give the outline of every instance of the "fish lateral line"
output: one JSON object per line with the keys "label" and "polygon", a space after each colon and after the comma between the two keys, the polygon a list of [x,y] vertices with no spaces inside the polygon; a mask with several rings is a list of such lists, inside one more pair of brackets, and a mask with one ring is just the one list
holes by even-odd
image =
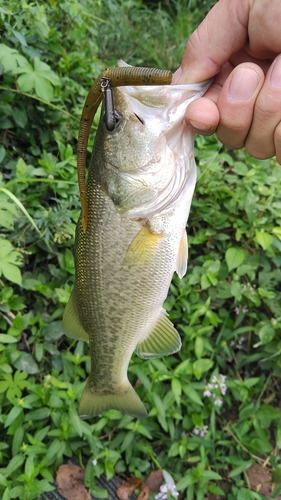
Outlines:
{"label": "fish lateral line", "polygon": [[86,191],[86,159],[88,142],[91,126],[95,115],[99,106],[102,101],[105,94],[104,82],[109,79],[109,89],[106,97],[108,113],[107,117],[109,126],[113,126],[113,122],[112,113],[114,113],[114,106],[112,92],[110,97],[111,88],[114,87],[130,85],[142,85],[146,86],[153,85],[169,85],[172,80],[172,72],[169,70],[163,70],[156,68],[151,68],[126,66],[122,67],[108,68],[102,72],[92,86],[87,96],[82,112],[78,137],[77,150],[77,164],[78,182],[81,204],[81,218],[83,231],[86,232],[87,228],[88,214],[88,205]]}

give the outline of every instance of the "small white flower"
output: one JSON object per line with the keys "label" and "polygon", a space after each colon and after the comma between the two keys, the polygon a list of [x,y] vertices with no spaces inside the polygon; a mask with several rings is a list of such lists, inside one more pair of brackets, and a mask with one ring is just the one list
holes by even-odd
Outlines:
{"label": "small white flower", "polygon": [[168,498],[168,494],[170,494],[172,497],[177,498],[179,494],[176,490],[176,488],[175,484],[165,484],[160,486],[160,492],[156,495],[155,496],[155,500],[165,500]]}
{"label": "small white flower", "polygon": [[221,400],[217,398],[214,403],[216,406],[220,407],[222,404],[222,400]]}
{"label": "small white flower", "polygon": [[204,397],[211,397],[212,395],[212,393],[207,389],[206,389],[203,394]]}
{"label": "small white flower", "polygon": [[207,433],[208,431],[208,427],[206,424],[206,427],[205,425],[203,429],[200,433],[200,437],[204,437]]}
{"label": "small white flower", "polygon": [[198,435],[199,435],[200,431],[197,427],[194,427],[193,432],[192,430],[193,434]]}
{"label": "small white flower", "polygon": [[225,384],[221,384],[220,388],[221,392],[221,395],[225,396],[224,395],[226,394],[227,388]]}
{"label": "small white flower", "polygon": [[156,495],[155,496],[155,500],[166,500],[167,498],[167,494],[165,494],[161,492],[160,492]]}
{"label": "small white flower", "polygon": [[93,467],[94,466],[98,465],[97,464],[97,459],[96,459],[92,460]]}

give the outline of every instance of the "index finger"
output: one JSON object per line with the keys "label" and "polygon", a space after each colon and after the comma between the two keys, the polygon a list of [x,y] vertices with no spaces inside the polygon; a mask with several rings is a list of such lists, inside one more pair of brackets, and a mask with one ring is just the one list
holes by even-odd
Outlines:
{"label": "index finger", "polygon": [[186,46],[181,65],[181,75],[177,83],[185,83],[200,82],[216,75],[224,64],[230,60],[231,56],[237,52],[244,46],[247,39],[249,14],[250,9],[252,2],[249,0],[219,0],[205,18],[189,39]]}

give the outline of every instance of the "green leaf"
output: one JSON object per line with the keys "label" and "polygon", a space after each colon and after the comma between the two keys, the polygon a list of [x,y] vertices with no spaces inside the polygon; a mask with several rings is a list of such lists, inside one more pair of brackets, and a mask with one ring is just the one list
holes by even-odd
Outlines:
{"label": "green leaf", "polygon": [[213,360],[208,359],[204,358],[201,358],[193,363],[193,372],[197,379],[199,379],[201,378],[203,373],[211,369],[214,363]]}
{"label": "green leaf", "polygon": [[13,438],[12,449],[12,455],[15,456],[17,455],[20,450],[21,445],[22,445],[24,434],[24,428],[21,426],[19,426],[15,431]]}
{"label": "green leaf", "polygon": [[15,368],[26,373],[30,374],[34,374],[39,372],[39,368],[33,357],[28,353],[24,352],[22,352],[20,356],[13,364]]}
{"label": "green leaf", "polygon": [[42,333],[43,337],[44,335],[45,340],[53,342],[59,340],[64,335],[62,327],[62,321],[60,320],[58,321],[54,321],[47,326],[43,328]]}
{"label": "green leaf", "polygon": [[44,348],[43,344],[39,343],[36,343],[35,348],[35,356],[36,360],[40,363],[42,360],[44,352]]}
{"label": "green leaf", "polygon": [[221,480],[222,478],[219,474],[211,470],[205,470],[203,473],[203,477],[210,480]]}
{"label": "green leaf", "polygon": [[257,333],[260,339],[261,344],[265,344],[269,343],[273,339],[275,335],[275,331],[273,327],[269,324],[264,324],[258,331]]}
{"label": "green leaf", "polygon": [[14,110],[13,115],[14,120],[17,125],[22,128],[23,128],[26,126],[28,119],[25,109],[16,109],[18,110]]}
{"label": "green leaf", "polygon": [[202,357],[204,349],[204,341],[201,336],[199,337],[198,335],[195,340],[195,354],[198,359],[200,359]]}
{"label": "green leaf", "polygon": [[6,487],[8,483],[8,482],[4,475],[2,474],[0,474],[0,486],[2,487]]}
{"label": "green leaf", "polygon": [[42,61],[37,57],[36,56],[34,63],[34,67],[37,74],[41,74],[41,76],[48,80],[52,83],[53,86],[59,86],[61,85],[61,81],[58,75],[52,70],[50,66]]}
{"label": "green leaf", "polygon": [[255,241],[265,250],[271,246],[273,242],[273,238],[272,235],[264,231],[256,231],[255,236]]}
{"label": "green leaf", "polygon": [[162,472],[164,480],[166,484],[173,484],[174,486],[175,482],[173,478],[169,472],[167,470],[163,469]]}
{"label": "green leaf", "polygon": [[7,334],[0,334],[0,343],[14,343],[18,342],[18,339],[15,337],[11,335]]}
{"label": "green leaf", "polygon": [[46,456],[46,462],[50,464],[55,462],[55,458],[61,448],[61,442],[57,439],[55,439],[51,444],[49,448],[48,449]]}
{"label": "green leaf", "polygon": [[11,263],[6,262],[4,265],[4,267],[2,269],[3,274],[5,277],[7,279],[16,284],[21,285],[22,283],[22,278],[20,269],[15,265]]}
{"label": "green leaf", "polygon": [[33,73],[27,73],[20,75],[18,79],[18,85],[21,91],[26,92],[28,92],[33,88],[34,84],[34,78],[32,74]]}
{"label": "green leaf", "polygon": [[26,460],[25,465],[25,474],[28,478],[32,478],[31,477],[33,473],[35,468],[34,463],[34,457],[33,455],[29,455]]}
{"label": "green leaf", "polygon": [[54,93],[53,90],[53,86],[59,86],[61,83],[59,78],[53,70],[45,63],[36,57],[34,61],[34,70],[29,64],[29,67],[21,67],[17,68],[12,72],[15,74],[23,73],[18,77],[18,84],[21,90],[28,93],[31,89],[34,89],[37,96],[43,99],[48,102],[52,101]]}
{"label": "green leaf", "polygon": [[17,50],[7,46],[6,44],[0,44],[0,61],[2,64],[6,72],[9,72],[14,70],[19,67],[17,66],[28,68],[26,67],[31,67],[29,64],[28,60],[17,51]]}
{"label": "green leaf", "polygon": [[209,279],[207,274],[203,274],[201,277],[200,281],[202,290],[209,288],[212,284],[210,280]]}
{"label": "green leaf", "polygon": [[179,455],[179,443],[177,442],[173,442],[168,452],[168,457],[174,457]]}
{"label": "green leaf", "polygon": [[11,243],[7,240],[0,238],[0,275],[3,274],[5,278],[17,284],[21,285],[22,282],[21,273],[17,266],[22,265],[23,258],[21,254],[15,250]]}
{"label": "green leaf", "polygon": [[196,479],[189,473],[188,473],[178,481],[177,486],[177,490],[180,491],[184,490],[188,487],[196,482]]}
{"label": "green leaf", "polygon": [[3,495],[2,500],[11,500],[10,493],[9,495],[10,490],[11,489],[7,487],[4,492]]}
{"label": "green leaf", "polygon": [[26,458],[22,455],[19,454],[17,455],[11,459],[5,471],[4,475],[7,477],[9,476],[19,468],[24,463],[25,459]]}
{"label": "green leaf", "polygon": [[13,229],[14,225],[14,222],[12,213],[4,208],[2,209],[0,206],[0,224],[4,227],[8,229]]}
{"label": "green leaf", "polygon": [[190,365],[191,364],[190,359],[185,359],[185,360],[178,364],[175,369],[174,372],[175,376],[179,376],[180,375],[185,374],[188,372]]}
{"label": "green leaf", "polygon": [[241,299],[242,294],[241,293],[241,286],[240,282],[236,281],[231,281],[231,293],[235,298],[236,300],[240,301]]}
{"label": "green leaf", "polygon": [[252,496],[250,491],[248,489],[244,488],[240,488],[238,491],[237,496],[237,500],[252,500]]}
{"label": "green leaf", "polygon": [[156,393],[153,393],[152,396],[153,401],[158,411],[158,419],[165,431],[169,431],[168,430],[166,419],[165,408],[161,399]]}
{"label": "green leaf", "polygon": [[278,227],[274,227],[272,230],[272,233],[276,236],[281,240],[281,228],[280,226],[276,226]]}
{"label": "green leaf", "polygon": [[40,421],[41,421],[49,417],[51,411],[48,407],[44,407],[44,406],[42,407],[32,411],[30,411],[28,415],[30,420],[35,421],[39,420]]}
{"label": "green leaf", "polygon": [[107,489],[101,487],[97,485],[94,485],[91,489],[91,493],[95,498],[99,498],[104,499],[108,498],[109,496]]}
{"label": "green leaf", "polygon": [[25,497],[25,488],[22,486],[15,486],[15,487],[9,490],[9,498],[12,499],[20,499]]}
{"label": "green leaf", "polygon": [[11,410],[7,416],[7,418],[5,422],[5,428],[9,427],[20,414],[23,410],[22,407],[18,406],[14,406]]}
{"label": "green leaf", "polygon": [[175,399],[178,405],[180,405],[181,395],[182,393],[182,389],[181,384],[178,378],[173,378],[172,381],[171,385],[172,387],[172,391],[175,397]]}
{"label": "green leaf", "polygon": [[38,75],[35,75],[34,80],[34,86],[37,96],[49,102],[51,102],[54,94],[52,85],[51,84],[47,79],[42,76]]}
{"label": "green leaf", "polygon": [[201,406],[203,406],[203,403],[195,389],[189,384],[187,385],[183,385],[183,390],[188,397],[195,403]]}
{"label": "green leaf", "polygon": [[270,405],[263,404],[261,406],[256,414],[256,415],[258,418],[270,421],[274,419],[281,419],[281,410]]}
{"label": "green leaf", "polygon": [[238,247],[230,247],[232,248],[228,248],[226,252],[225,257],[229,272],[238,267],[244,262],[246,255],[245,251],[242,249]]}
{"label": "green leaf", "polygon": [[3,160],[4,160],[6,152],[5,147],[2,145],[0,145],[0,162],[1,164]]}
{"label": "green leaf", "polygon": [[78,412],[73,409],[72,408],[69,412],[70,423],[71,423],[78,435],[79,436],[81,437],[83,435],[83,431],[81,421],[77,413]]}
{"label": "green leaf", "polygon": [[228,475],[231,478],[241,474],[242,473],[250,467],[254,462],[254,460],[244,461],[241,460],[241,464],[230,471]]}

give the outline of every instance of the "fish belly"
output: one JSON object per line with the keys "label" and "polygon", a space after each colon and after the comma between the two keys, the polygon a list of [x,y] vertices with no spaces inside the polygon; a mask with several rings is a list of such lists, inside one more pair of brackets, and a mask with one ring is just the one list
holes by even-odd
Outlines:
{"label": "fish belly", "polygon": [[[85,418],[102,412],[112,407],[135,416],[145,416],[146,410],[127,379],[127,368],[134,350],[144,357],[151,357],[177,351],[180,347],[180,341],[177,332],[167,318],[162,307],[167,294],[175,266],[176,252],[164,234],[155,235],[142,223],[121,216],[110,198],[93,179],[89,179],[91,186],[89,201],[89,214],[87,230],[85,234],[80,221],[77,226],[75,250],[76,266],[76,279],[71,301],[65,313],[64,321],[66,325],[68,315],[73,331],[72,336],[69,328],[65,328],[67,334],[75,338],[90,339],[91,373],[79,406],[79,414]],[[167,338],[165,353],[164,339]]]}

